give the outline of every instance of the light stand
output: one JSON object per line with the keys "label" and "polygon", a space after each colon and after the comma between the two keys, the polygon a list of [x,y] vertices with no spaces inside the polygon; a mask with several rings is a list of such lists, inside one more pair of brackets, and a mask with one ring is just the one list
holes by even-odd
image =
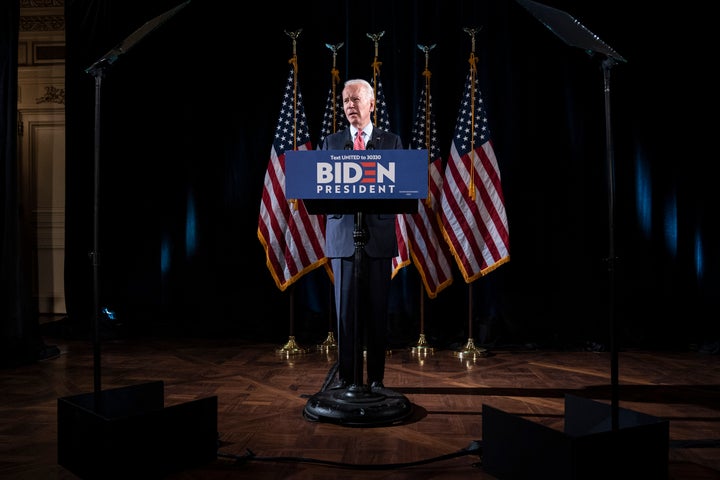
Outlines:
{"label": "light stand", "polygon": [[591,55],[598,53],[606,56],[602,63],[604,80],[603,85],[605,108],[607,188],[608,194],[608,219],[609,247],[608,258],[609,284],[609,306],[611,346],[612,421],[613,428],[616,429],[618,425],[617,415],[618,409],[618,354],[615,336],[616,332],[616,326],[614,298],[615,290],[614,202],[615,185],[614,180],[614,159],[610,113],[610,68],[620,62],[627,62],[624,58],[570,15],[564,12],[538,3],[531,0],[516,0],[542,23],[568,45],[580,48]]}
{"label": "light stand", "polygon": [[609,73],[612,66],[626,60],[567,13],[530,0],[516,0],[527,10],[568,45],[581,48],[591,54],[598,53],[606,56],[603,62],[606,140],[606,158],[608,174],[609,240],[609,306],[611,345],[611,406],[588,399],[565,394],[565,426],[561,432],[483,404],[483,469],[500,478],[526,479],[538,478],[538,472],[542,472],[542,477],[560,480],[597,480],[609,478],[668,478],[669,421],[619,408],[618,401],[618,354],[616,338],[615,302],[614,201],[614,163],[610,116],[610,96]]}
{"label": "light stand", "polygon": [[101,391],[101,377],[99,259],[100,116],[102,78],[111,64],[143,38],[188,4],[189,0],[147,22],[85,71],[95,77],[94,186],[93,249],[91,255],[93,270],[93,299],[94,319],[93,336],[94,392],[60,398],[57,403],[58,463],[82,478],[126,478],[135,476],[141,471],[151,476],[160,478],[173,471],[209,462],[217,459],[217,395],[164,408],[164,383],[159,381]]}
{"label": "light stand", "polygon": [[[92,261],[93,281],[93,337],[94,391],[96,395],[96,402],[100,402],[101,380],[100,315],[99,270],[99,221],[100,177],[101,104],[102,92],[102,81],[106,71],[120,56],[128,51],[148,34],[164,23],[181,9],[189,4],[190,0],[184,2],[147,22],[90,66],[84,72],[94,76],[95,80],[94,138],[94,184],[93,215],[93,249],[90,255]],[[101,406],[97,404],[95,409],[99,410]]]}

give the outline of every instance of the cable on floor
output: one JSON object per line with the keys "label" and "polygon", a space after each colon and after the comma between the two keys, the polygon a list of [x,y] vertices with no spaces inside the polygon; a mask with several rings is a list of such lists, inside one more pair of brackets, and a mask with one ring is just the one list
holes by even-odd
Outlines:
{"label": "cable on floor", "polygon": [[382,464],[353,464],[302,457],[261,457],[257,455],[248,448],[246,455],[237,455],[218,452],[218,456],[223,458],[234,459],[236,465],[242,465],[252,461],[290,463],[305,463],[362,470],[384,470],[411,467],[460,457],[470,455],[482,456],[481,441],[472,441],[467,448],[460,450],[456,452],[418,461],[400,463]]}

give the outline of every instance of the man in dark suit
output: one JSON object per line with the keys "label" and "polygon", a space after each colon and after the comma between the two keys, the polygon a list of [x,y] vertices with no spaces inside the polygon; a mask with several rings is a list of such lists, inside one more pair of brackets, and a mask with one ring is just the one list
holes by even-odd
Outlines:
{"label": "man in dark suit", "polygon": [[[387,344],[388,302],[392,269],[392,259],[398,252],[395,228],[396,214],[361,214],[326,214],[325,255],[330,258],[334,277],[334,287],[336,310],[338,321],[338,381],[335,386],[340,387],[361,384],[363,379],[354,377],[362,374],[363,344],[367,350],[367,384],[373,392],[384,389],[383,382]],[[345,82],[342,94],[344,112],[349,123],[348,128],[327,136],[322,145],[322,150],[336,150],[369,148],[382,150],[403,148],[400,136],[373,126],[372,114],[375,109],[374,90],[370,83],[361,79],[352,79]],[[356,218],[362,222],[361,245],[363,242],[362,281],[358,288],[358,299],[354,298],[355,260],[356,243],[355,232]],[[355,338],[355,316],[356,300],[358,311],[358,325],[364,327]],[[359,131],[363,140],[357,138]]]}

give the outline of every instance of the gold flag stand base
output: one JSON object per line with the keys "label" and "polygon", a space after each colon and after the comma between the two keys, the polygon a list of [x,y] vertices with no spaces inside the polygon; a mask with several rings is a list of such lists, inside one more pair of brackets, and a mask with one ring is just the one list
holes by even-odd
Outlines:
{"label": "gold flag stand base", "polygon": [[278,354],[290,355],[307,353],[308,350],[299,346],[296,342],[294,336],[289,336],[287,343],[277,350]]}
{"label": "gold flag stand base", "polygon": [[455,356],[462,359],[467,359],[471,358],[474,359],[478,357],[484,357],[488,355],[488,353],[486,349],[480,347],[476,347],[472,338],[469,338],[468,341],[462,350],[454,352]]}
{"label": "gold flag stand base", "polygon": [[424,334],[420,334],[419,340],[415,346],[411,348],[411,353],[417,355],[428,355],[434,353],[434,348],[427,343],[426,338]]}
{"label": "gold flag stand base", "polygon": [[323,343],[317,346],[318,350],[324,353],[328,353],[337,349],[337,343],[335,339],[332,331],[329,331],[327,336]]}

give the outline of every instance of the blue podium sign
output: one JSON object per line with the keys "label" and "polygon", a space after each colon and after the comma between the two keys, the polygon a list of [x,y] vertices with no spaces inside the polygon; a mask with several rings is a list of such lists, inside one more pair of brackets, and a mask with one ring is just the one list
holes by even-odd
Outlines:
{"label": "blue podium sign", "polygon": [[286,198],[291,199],[355,200],[386,199],[425,199],[428,193],[428,150],[391,150],[294,150],[285,152],[285,170]]}

